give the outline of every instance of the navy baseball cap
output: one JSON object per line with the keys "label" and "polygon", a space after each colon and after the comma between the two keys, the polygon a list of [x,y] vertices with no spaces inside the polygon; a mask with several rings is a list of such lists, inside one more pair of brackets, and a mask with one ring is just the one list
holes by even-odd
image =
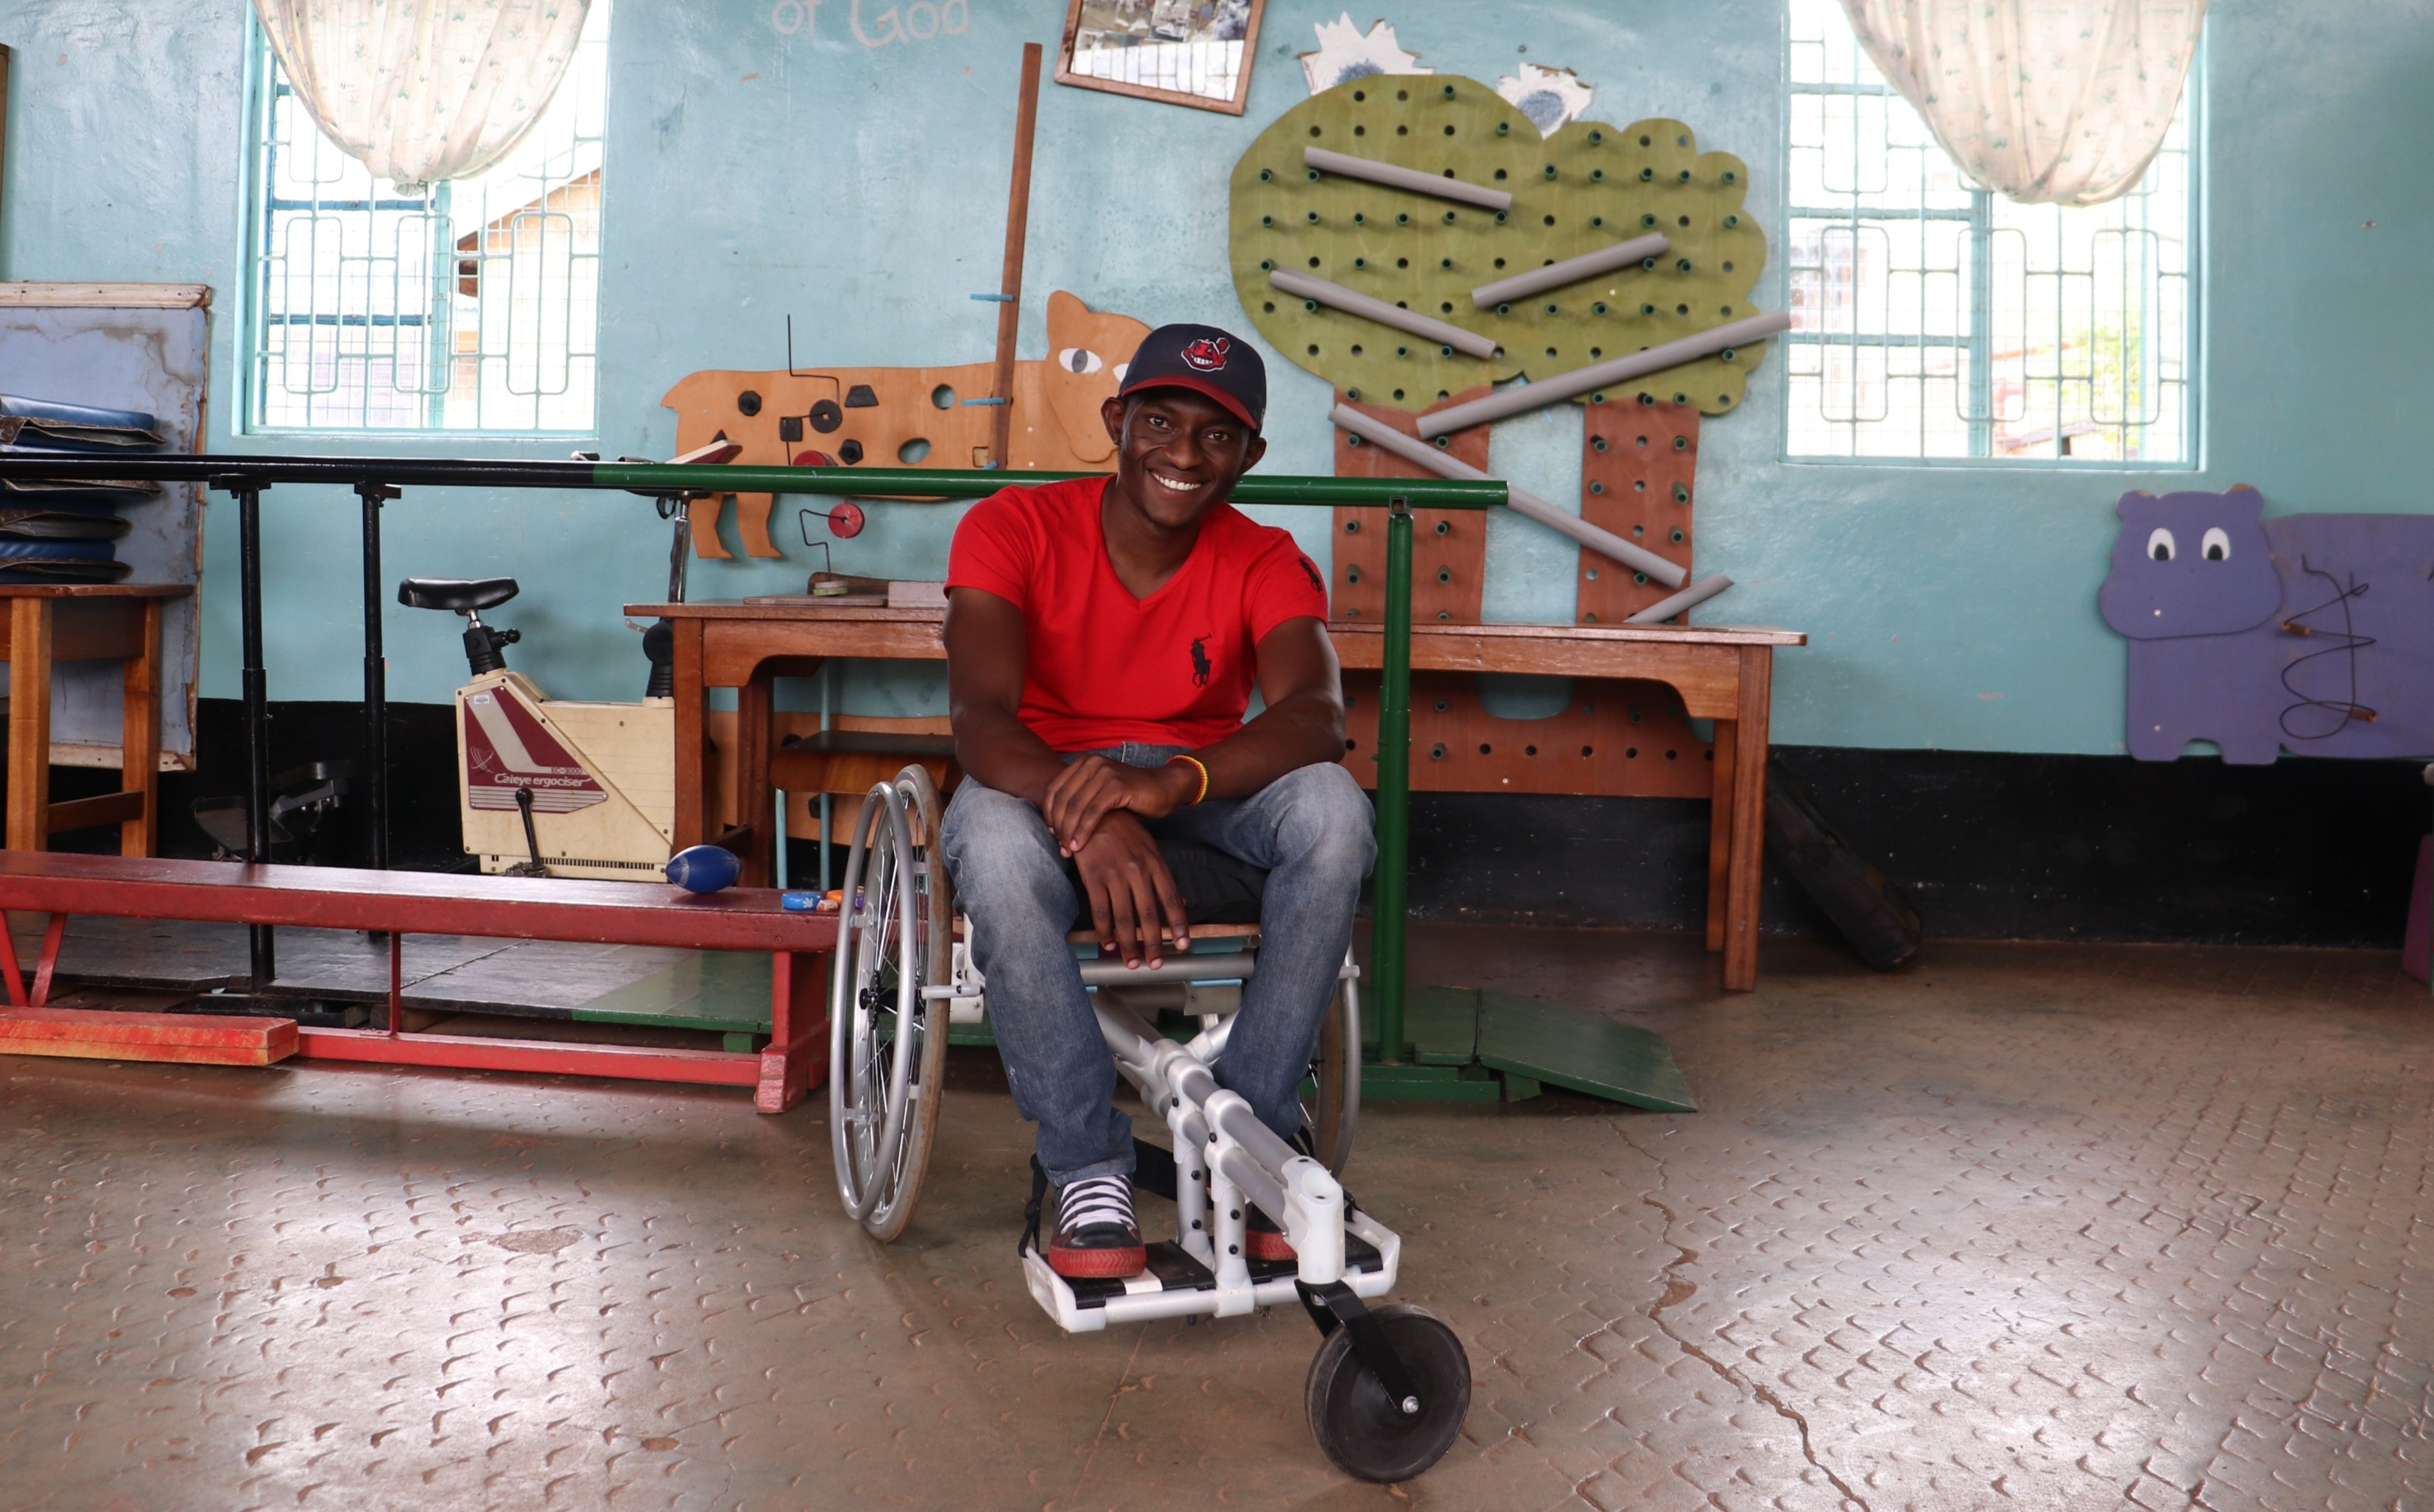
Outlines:
{"label": "navy baseball cap", "polygon": [[1219,404],[1257,433],[1262,424],[1268,390],[1263,359],[1250,343],[1217,327],[1179,322],[1159,327],[1147,335],[1134,353],[1118,392],[1122,396],[1155,387],[1179,387],[1198,392]]}

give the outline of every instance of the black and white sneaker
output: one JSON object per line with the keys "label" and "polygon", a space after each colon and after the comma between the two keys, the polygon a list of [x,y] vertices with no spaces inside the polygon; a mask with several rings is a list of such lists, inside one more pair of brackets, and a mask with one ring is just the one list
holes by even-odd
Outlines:
{"label": "black and white sneaker", "polygon": [[1146,1247],[1134,1211],[1129,1178],[1122,1176],[1088,1177],[1071,1183],[1060,1191],[1056,1224],[1047,1249],[1047,1263],[1057,1275],[1074,1279],[1106,1279],[1135,1276],[1147,1268]]}

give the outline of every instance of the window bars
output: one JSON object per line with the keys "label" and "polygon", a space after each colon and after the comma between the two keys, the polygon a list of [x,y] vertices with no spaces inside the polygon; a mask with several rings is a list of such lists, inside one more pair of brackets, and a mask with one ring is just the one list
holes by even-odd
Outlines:
{"label": "window bars", "polygon": [[244,312],[246,421],[249,430],[591,432],[595,428],[595,363],[608,0],[593,0],[580,44],[545,114],[506,160],[476,178],[407,191],[371,176],[322,135],[290,88],[258,26],[255,29],[249,272]]}
{"label": "window bars", "polygon": [[2026,206],[1967,184],[1921,120],[1862,54],[1837,0],[1793,0],[1791,6],[1788,246],[1791,308],[1786,455],[1795,458],[1870,458],[2189,467],[2197,460],[2189,379],[2195,360],[2196,314],[2192,297],[2196,225],[2190,124],[2196,69],[2163,146],[2134,191],[2103,206]]}

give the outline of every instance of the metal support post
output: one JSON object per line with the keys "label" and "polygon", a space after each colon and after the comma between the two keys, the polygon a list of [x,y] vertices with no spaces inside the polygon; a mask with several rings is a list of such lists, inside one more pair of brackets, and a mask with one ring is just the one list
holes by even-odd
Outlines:
{"label": "metal support post", "polygon": [[[662,493],[656,498],[655,507],[660,517],[672,523],[667,594],[667,603],[684,603],[689,558],[689,528],[684,495]],[[643,646],[650,667],[644,694],[647,698],[674,697],[675,692],[674,665],[675,622],[662,615],[644,633]]]}
{"label": "metal support post", "polygon": [[369,830],[369,868],[386,870],[389,865],[387,816],[387,757],[384,615],[386,601],[382,558],[382,502],[401,497],[401,490],[382,483],[363,482],[354,487],[361,502],[364,637],[364,693],[366,727],[363,758],[365,788]]}
{"label": "metal support post", "polygon": [[1388,504],[1385,611],[1377,745],[1378,850],[1375,874],[1371,971],[1379,1031],[1379,1060],[1390,1064],[1407,1059],[1404,1039],[1406,915],[1408,896],[1411,623],[1414,517],[1406,500],[1397,497]]}
{"label": "metal support post", "polygon": [[1994,286],[1992,192],[1973,189],[1966,226],[1970,271],[1970,309],[1966,352],[1968,366],[1966,412],[1971,457],[1993,455],[1994,415],[1993,346],[1992,336]]}
{"label": "metal support post", "polygon": [[[269,825],[269,755],[262,614],[262,571],[260,527],[260,486],[239,480],[229,485],[239,505],[241,625],[241,685],[247,729],[247,861],[254,866],[269,861],[271,850]],[[253,925],[249,927],[249,987],[256,994],[265,991],[276,977],[275,938],[271,925]]]}
{"label": "metal support post", "polygon": [[[831,795],[824,790],[818,795],[818,889],[824,894],[830,889],[832,809]],[[819,669],[820,686],[819,730],[825,736],[831,727],[835,662],[831,659],[824,662]]]}

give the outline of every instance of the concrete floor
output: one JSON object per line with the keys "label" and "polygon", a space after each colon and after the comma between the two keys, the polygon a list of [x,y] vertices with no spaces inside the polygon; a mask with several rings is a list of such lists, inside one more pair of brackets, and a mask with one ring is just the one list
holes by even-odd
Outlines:
{"label": "concrete floor", "polygon": [[69,1508],[1000,1507],[1889,1508],[2419,1508],[2434,1498],[2428,1185],[2434,1181],[2434,1006],[2385,954],[1940,945],[1902,976],[1869,976],[1826,947],[1770,941],[1759,992],[1723,997],[1696,946],[1673,937],[1435,927],[1415,940],[1415,976],[1592,1005],[1669,1033],[1704,1111],[1637,1114],[1554,1092],[1528,1105],[1374,1107],[1348,1183],[1408,1244],[1402,1296],[1438,1311],[1467,1341],[1477,1384],[1466,1436],[1431,1475],[1396,1489],[1349,1483],[1316,1453],[1299,1404],[1314,1332],[1297,1315],[1061,1337],[1024,1294],[1013,1255],[1027,1139],[986,1059],[959,1059],[932,1183],[906,1240],[879,1248],[838,1217],[818,1112],[761,1118],[734,1092],[364,1069],[204,1070],[15,1058],[0,1063],[0,1505]]}

